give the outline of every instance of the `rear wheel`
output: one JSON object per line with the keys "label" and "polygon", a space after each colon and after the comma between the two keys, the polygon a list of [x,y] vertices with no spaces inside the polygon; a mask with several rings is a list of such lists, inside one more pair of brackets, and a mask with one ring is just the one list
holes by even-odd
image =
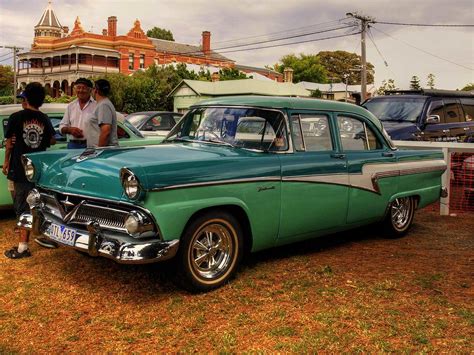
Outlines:
{"label": "rear wheel", "polygon": [[402,197],[394,200],[390,205],[388,213],[384,223],[389,237],[396,238],[404,236],[408,231],[412,224],[414,216],[415,208],[415,199],[412,197]]}
{"label": "rear wheel", "polygon": [[175,278],[179,285],[191,291],[208,291],[219,287],[229,280],[235,273],[243,253],[243,242],[242,231],[239,222],[231,215],[225,212],[212,211],[197,217],[186,229],[184,233],[176,260],[178,263],[178,273]]}

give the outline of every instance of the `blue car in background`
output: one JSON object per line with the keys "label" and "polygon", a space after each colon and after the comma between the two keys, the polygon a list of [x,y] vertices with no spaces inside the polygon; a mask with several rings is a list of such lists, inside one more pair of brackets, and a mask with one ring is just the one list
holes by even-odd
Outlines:
{"label": "blue car in background", "polygon": [[381,120],[386,131],[393,140],[443,141],[460,142],[474,142],[474,93],[464,91],[434,90],[423,89],[419,90],[399,91],[386,92],[386,95],[371,98],[365,101],[362,105]]}

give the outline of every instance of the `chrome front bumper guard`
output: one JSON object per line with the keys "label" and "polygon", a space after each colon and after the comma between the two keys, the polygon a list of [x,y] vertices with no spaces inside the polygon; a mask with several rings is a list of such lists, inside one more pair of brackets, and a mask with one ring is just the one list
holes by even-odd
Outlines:
{"label": "chrome front bumper guard", "polygon": [[[59,241],[61,245],[81,251],[85,252],[92,256],[101,256],[109,258],[119,263],[128,264],[139,264],[152,263],[166,260],[175,256],[177,252],[179,244],[179,239],[168,241],[152,240],[138,240],[128,236],[124,237],[106,233],[100,229],[99,224],[94,221],[90,221],[87,226],[87,231],[76,229],[76,236],[73,246],[64,244]],[[41,235],[53,241],[59,242],[48,234],[49,226],[53,221],[46,220],[42,212],[37,208],[32,208],[30,213],[23,213],[18,219],[17,226],[31,231],[33,235]]]}

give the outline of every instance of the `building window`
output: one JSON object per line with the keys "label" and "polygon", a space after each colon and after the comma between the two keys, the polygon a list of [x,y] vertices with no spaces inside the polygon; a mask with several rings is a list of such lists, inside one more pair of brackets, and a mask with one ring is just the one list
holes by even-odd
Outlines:
{"label": "building window", "polygon": [[140,55],[139,63],[139,67],[140,69],[144,69],[145,67],[145,55],[143,54]]}
{"label": "building window", "polygon": [[129,66],[128,68],[129,70],[133,70],[134,68],[134,56],[131,52],[129,55]]}

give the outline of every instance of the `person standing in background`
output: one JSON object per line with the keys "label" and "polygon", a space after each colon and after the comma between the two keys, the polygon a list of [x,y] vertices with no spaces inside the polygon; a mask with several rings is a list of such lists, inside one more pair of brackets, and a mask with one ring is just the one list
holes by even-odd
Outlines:
{"label": "person standing in background", "polygon": [[87,145],[90,147],[118,146],[117,125],[117,118],[116,111],[114,106],[108,97],[111,92],[111,87],[108,81],[104,79],[100,79],[95,82],[93,91],[97,104],[93,114]]}
{"label": "person standing in background", "polygon": [[87,137],[91,123],[91,118],[97,105],[95,101],[91,96],[93,85],[89,79],[83,78],[79,78],[75,83],[74,89],[75,88],[77,99],[68,104],[65,114],[60,124],[60,133],[69,135],[67,149],[82,149],[87,147]]}

